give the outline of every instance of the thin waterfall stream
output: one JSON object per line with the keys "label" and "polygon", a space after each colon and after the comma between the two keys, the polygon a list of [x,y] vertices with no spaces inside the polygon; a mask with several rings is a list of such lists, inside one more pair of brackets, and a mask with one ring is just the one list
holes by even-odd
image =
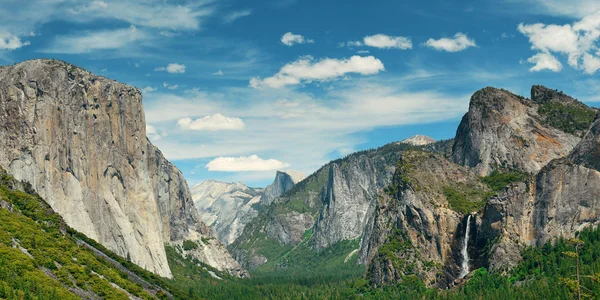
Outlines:
{"label": "thin waterfall stream", "polygon": [[467,219],[466,229],[465,231],[464,244],[461,253],[463,257],[463,260],[461,266],[461,271],[459,277],[460,278],[464,278],[469,272],[469,264],[468,243],[469,239],[470,225],[471,215],[469,215]]}

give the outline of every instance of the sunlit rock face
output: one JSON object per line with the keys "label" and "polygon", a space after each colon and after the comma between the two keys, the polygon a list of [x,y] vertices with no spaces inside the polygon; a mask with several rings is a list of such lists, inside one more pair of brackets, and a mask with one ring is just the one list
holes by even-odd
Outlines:
{"label": "sunlit rock face", "polygon": [[274,199],[288,191],[305,177],[302,173],[291,170],[277,171],[274,182],[263,189],[259,188],[251,188],[242,183],[229,183],[212,180],[205,181],[194,186],[191,190],[194,201],[203,222],[209,225],[216,233],[219,239],[226,245],[233,243],[242,233],[246,225],[254,218],[258,215],[258,210],[262,207],[270,205]]}
{"label": "sunlit rock face", "polygon": [[[53,60],[31,60],[16,65],[0,68],[0,164],[16,178],[30,182],[35,190],[64,218],[68,225],[94,239],[113,251],[139,265],[164,277],[171,277],[163,244],[188,239],[199,239],[211,232],[200,220],[194,207],[188,187],[182,175],[147,139],[141,94],[138,89],[95,75],[69,64]],[[222,246],[216,250],[221,256],[215,267],[222,269],[241,269]]]}
{"label": "sunlit rock face", "polygon": [[430,137],[422,135],[415,135],[415,136],[408,138],[404,140],[400,141],[400,143],[404,143],[409,144],[415,146],[423,146],[435,143],[434,139]]}
{"label": "sunlit rock face", "polygon": [[[574,99],[563,94],[540,86],[533,86],[532,91],[532,100],[511,93],[505,90],[488,87],[478,91],[472,96],[468,113],[464,116],[458,128],[453,149],[452,158],[454,162],[472,167],[481,175],[488,175],[494,170],[518,170],[529,173],[535,173],[552,160],[568,155],[580,140],[587,127],[570,126],[567,122],[573,117],[562,113],[565,107],[574,107],[590,118],[589,122],[593,121],[596,110],[588,107]],[[565,118],[564,122],[556,121]]]}
{"label": "sunlit rock face", "polygon": [[598,119],[570,155],[553,161],[546,166],[528,181],[511,185],[498,195],[490,200],[484,211],[479,244],[484,244],[491,240],[499,240],[490,253],[489,264],[493,270],[510,269],[521,260],[520,251],[524,246],[540,246],[559,237],[570,238],[585,227],[596,226],[600,223],[600,165],[600,121]]}

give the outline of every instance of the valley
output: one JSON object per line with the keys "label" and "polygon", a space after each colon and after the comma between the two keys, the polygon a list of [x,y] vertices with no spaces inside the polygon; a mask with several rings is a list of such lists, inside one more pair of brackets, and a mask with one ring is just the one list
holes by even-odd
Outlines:
{"label": "valley", "polygon": [[536,85],[527,98],[502,89],[487,87],[474,93],[453,139],[437,141],[423,135],[348,154],[329,162],[307,176],[289,169],[277,171],[272,183],[262,189],[208,179],[189,188],[182,174],[147,138],[141,92],[136,88],[104,78],[62,61],[39,59],[0,68],[0,160],[2,180],[0,189],[0,297],[10,299],[386,299],[408,298],[441,299],[571,298],[574,292],[572,263],[581,264],[582,284],[590,297],[598,297],[600,261],[597,226],[600,221],[600,124],[599,111],[559,91]]}

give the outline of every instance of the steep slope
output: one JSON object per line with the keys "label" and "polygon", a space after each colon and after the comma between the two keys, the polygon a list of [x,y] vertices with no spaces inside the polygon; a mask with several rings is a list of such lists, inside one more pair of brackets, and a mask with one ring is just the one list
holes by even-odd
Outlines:
{"label": "steep slope", "polygon": [[569,156],[552,161],[538,173],[527,181],[511,185],[488,202],[482,217],[478,243],[478,247],[488,245],[489,251],[481,254],[493,270],[513,268],[521,259],[520,251],[526,246],[540,246],[559,237],[569,238],[574,236],[584,228],[600,224],[600,164],[600,120],[597,120],[579,144]]}
{"label": "steep slope", "polygon": [[496,170],[518,170],[533,174],[553,159],[567,155],[579,141],[582,135],[594,119],[598,111],[588,107],[574,99],[556,91],[535,85],[532,89],[532,100],[515,95],[505,90],[488,87],[477,92],[472,96],[468,113],[463,117],[456,134],[452,157],[454,162],[474,168],[479,175],[487,175]]}
{"label": "steep slope", "polygon": [[284,171],[277,171],[276,176],[273,183],[266,187],[264,190],[260,200],[260,204],[264,206],[269,205],[273,202],[274,199],[280,196],[291,189],[295,185],[307,177],[300,172],[293,170],[286,170]]}
{"label": "steep slope", "polygon": [[0,168],[0,299],[98,299],[102,298],[119,299],[146,299],[173,298],[172,290],[149,282],[154,275],[127,262],[123,264],[111,258],[114,254],[102,251],[87,243],[84,236],[68,227],[62,219],[38,195],[34,195],[29,184],[16,181]]}
{"label": "steep slope", "polygon": [[[16,178],[31,183],[33,189],[46,199],[52,208],[64,218],[65,222],[123,257],[130,257],[133,262],[162,276],[171,277],[164,248],[165,243],[187,240],[199,240],[211,231],[201,222],[194,207],[188,187],[180,172],[147,140],[140,90],[93,74],[69,64],[53,60],[33,60],[0,69],[0,165]],[[215,246],[215,252],[224,257],[216,261],[223,264],[214,266],[239,270],[238,266],[222,247]]]}
{"label": "steep slope", "polygon": [[476,212],[482,208],[491,190],[477,175],[467,168],[454,164],[438,154],[419,151],[407,151],[402,154],[392,182],[378,198],[373,227],[366,231],[363,250],[369,267],[367,278],[376,286],[387,285],[402,281],[412,276],[421,279],[425,284],[445,286],[456,278],[460,271],[461,258],[459,249],[463,241],[467,214]]}
{"label": "steep slope", "polygon": [[[320,268],[324,272],[324,265],[315,264],[301,266],[304,262],[299,257],[306,259],[317,260],[319,253],[327,253],[329,261],[336,261],[342,265],[355,265],[361,255],[359,251],[361,238],[372,219],[379,192],[391,183],[401,151],[416,147],[405,143],[392,143],[377,149],[358,152],[341,159],[330,162],[296,185],[288,192],[277,199],[246,226],[242,235],[229,248],[239,262],[246,267],[260,271],[268,270],[273,271],[297,268],[314,270]],[[333,268],[334,263],[328,263]]]}
{"label": "steep slope", "polygon": [[215,231],[220,241],[227,245],[231,244],[241,235],[246,224],[256,217],[261,207],[270,205],[275,198],[286,192],[305,177],[302,173],[291,170],[285,171],[277,171],[274,182],[263,189],[250,188],[242,183],[228,183],[208,180],[192,187],[192,197],[203,221]]}

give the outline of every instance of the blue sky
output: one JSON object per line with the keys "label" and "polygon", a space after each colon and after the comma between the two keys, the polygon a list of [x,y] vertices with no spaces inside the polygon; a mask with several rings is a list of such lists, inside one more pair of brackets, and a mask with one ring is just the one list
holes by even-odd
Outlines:
{"label": "blue sky", "polygon": [[358,150],[372,148],[421,133],[439,139],[452,138],[460,119],[467,109],[470,94],[485,86],[502,87],[527,97],[532,84],[541,84],[564,91],[594,106],[600,100],[598,74],[600,54],[597,44],[600,37],[600,1],[585,0],[563,1],[556,0],[402,1],[318,1],[296,0],[244,1],[107,0],[97,1],[57,0],[0,0],[0,64],[10,64],[28,59],[46,57],[65,60],[101,75],[136,86],[142,90],[148,137],[182,170],[191,185],[206,179],[241,181],[253,186],[263,186],[271,182],[276,169],[294,169],[310,174],[328,161]]}

